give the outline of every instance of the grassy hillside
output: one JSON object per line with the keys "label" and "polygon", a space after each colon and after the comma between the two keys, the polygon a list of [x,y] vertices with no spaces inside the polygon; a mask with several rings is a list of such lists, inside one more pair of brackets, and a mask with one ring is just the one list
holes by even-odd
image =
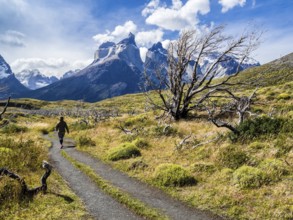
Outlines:
{"label": "grassy hillside", "polygon": [[[242,137],[237,139],[226,129],[216,127],[204,119],[196,118],[176,122],[157,117],[163,113],[152,110],[145,103],[145,98],[143,94],[128,95],[114,98],[95,103],[87,103],[72,101],[49,102],[27,99],[14,100],[16,102],[29,104],[41,110],[56,111],[51,115],[31,115],[29,111],[21,112],[19,108],[10,107],[4,119],[11,121],[9,126],[1,130],[1,156],[0,167],[5,166],[23,176],[33,185],[37,183],[43,171],[36,164],[47,158],[49,144],[40,137],[41,133],[51,131],[58,120],[58,115],[64,114],[71,130],[70,136],[75,139],[78,149],[99,158],[132,176],[164,190],[171,195],[197,208],[210,210],[215,213],[233,219],[293,219],[293,108],[293,72],[291,66],[277,66],[266,65],[242,72],[235,80],[249,83],[240,88],[240,94],[250,94],[258,85],[257,100],[252,110],[258,116],[241,127]],[[77,215],[79,219],[88,218],[83,206],[58,175],[54,172],[48,179],[50,193],[38,196],[29,203],[18,198],[17,184],[7,178],[1,178],[0,187],[0,218],[7,215],[10,220],[17,213],[33,218],[34,213],[41,216],[49,216],[54,213],[53,219],[62,216],[70,217]],[[110,113],[103,117],[93,116],[94,111],[101,114]],[[64,197],[71,197],[74,201],[68,202]],[[12,197],[6,192],[13,192]],[[65,115],[71,112],[76,114]],[[7,198],[13,202],[7,202]]]}

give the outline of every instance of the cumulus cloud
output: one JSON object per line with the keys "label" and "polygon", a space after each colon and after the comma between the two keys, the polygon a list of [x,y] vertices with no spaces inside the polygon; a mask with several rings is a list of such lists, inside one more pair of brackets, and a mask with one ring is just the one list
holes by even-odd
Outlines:
{"label": "cumulus cloud", "polygon": [[156,43],[160,41],[162,41],[164,33],[161,29],[155,29],[157,30],[144,31],[138,32],[136,35],[136,41],[139,46],[145,47],[149,47]]}
{"label": "cumulus cloud", "polygon": [[99,45],[107,41],[111,41],[116,42],[122,40],[122,39],[127,37],[130,32],[135,33],[136,33],[137,28],[136,24],[132,21],[128,21],[121,25],[116,26],[112,32],[108,31],[104,34],[98,34],[94,36],[93,37],[94,41]]}
{"label": "cumulus cloud", "polygon": [[42,73],[48,76],[52,76],[53,75],[58,77],[62,76],[65,72],[69,70],[82,69],[88,65],[93,61],[92,59],[86,60],[77,60],[73,61],[67,60],[63,58],[51,58],[47,59],[37,58],[21,58],[23,59],[18,59],[11,63],[11,67],[13,71],[13,72],[17,73],[23,71],[21,70],[30,69],[37,69]]}
{"label": "cumulus cloud", "polygon": [[[239,5],[239,6],[243,7],[245,5],[246,1],[247,0],[219,0],[219,2],[222,6],[222,13],[224,13],[233,8]],[[252,4],[255,4],[255,0],[254,3]]]}
{"label": "cumulus cloud", "polygon": [[160,2],[160,0],[151,0],[147,6],[143,9],[142,14],[144,17],[145,17],[150,14],[154,12],[158,7]]}
{"label": "cumulus cloud", "polygon": [[139,48],[140,50],[140,56],[143,62],[145,62],[146,56],[146,54],[148,50],[149,49],[145,47],[141,47]]}
{"label": "cumulus cloud", "polygon": [[5,34],[0,34],[0,42],[1,44],[10,46],[15,47],[24,47],[25,45],[25,41],[24,43],[25,37],[26,36],[22,33],[14,30],[9,30],[4,33]]}
{"label": "cumulus cloud", "polygon": [[148,5],[142,12],[143,15],[147,16],[146,21],[147,24],[155,25],[162,28],[167,30],[178,31],[185,28],[190,28],[190,27],[194,28],[199,22],[198,17],[197,19],[197,14],[207,14],[210,10],[210,4],[209,0],[189,0],[183,5],[182,0],[172,0],[172,6],[170,7],[163,5],[164,6],[159,6],[153,3],[153,6],[151,7]]}

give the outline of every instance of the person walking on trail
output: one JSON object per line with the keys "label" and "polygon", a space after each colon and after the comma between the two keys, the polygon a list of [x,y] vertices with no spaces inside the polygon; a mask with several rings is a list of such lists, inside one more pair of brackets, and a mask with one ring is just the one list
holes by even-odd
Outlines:
{"label": "person walking on trail", "polygon": [[67,124],[64,120],[64,117],[60,117],[60,121],[59,122],[56,126],[56,131],[58,131],[58,135],[61,147],[62,150],[63,146],[63,140],[65,133],[66,130],[68,134],[69,132],[69,130]]}

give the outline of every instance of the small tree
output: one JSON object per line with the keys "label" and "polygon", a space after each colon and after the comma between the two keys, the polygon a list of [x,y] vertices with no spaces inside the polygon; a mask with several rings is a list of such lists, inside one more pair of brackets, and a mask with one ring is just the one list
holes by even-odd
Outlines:
{"label": "small tree", "polygon": [[[149,101],[158,108],[170,114],[174,120],[178,120],[187,117],[189,112],[193,110],[197,110],[206,100],[210,98],[211,94],[220,90],[225,90],[232,95],[230,79],[240,73],[241,66],[251,53],[258,46],[260,33],[254,32],[246,32],[239,37],[233,37],[224,35],[224,26],[218,26],[200,34],[195,31],[184,31],[178,40],[169,44],[167,66],[166,71],[163,71],[163,68],[157,68],[155,76],[150,77],[146,73],[145,88],[153,90],[159,95],[162,104],[155,104],[155,101],[148,95]],[[232,59],[238,60],[238,65],[234,74],[226,77],[218,78],[220,73],[218,66],[222,63],[227,62]],[[200,72],[199,66],[202,61],[211,55],[216,58],[204,71]],[[192,69],[191,75],[187,76],[187,69],[191,67]]]}

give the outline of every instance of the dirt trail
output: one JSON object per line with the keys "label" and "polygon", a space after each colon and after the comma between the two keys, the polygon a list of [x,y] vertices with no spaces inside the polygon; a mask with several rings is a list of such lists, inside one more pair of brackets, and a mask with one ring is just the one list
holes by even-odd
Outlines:
{"label": "dirt trail", "polygon": [[45,137],[52,142],[52,147],[50,151],[50,159],[54,167],[67,182],[72,189],[84,202],[86,207],[89,212],[95,219],[102,220],[115,220],[119,219],[128,220],[142,219],[134,214],[129,210],[118,202],[106,194],[101,190],[84,174],[72,166],[72,164],[63,157],[60,152],[61,152],[59,145],[58,140],[51,138]]}
{"label": "dirt trail", "polygon": [[[85,153],[77,151],[73,146],[66,146],[65,144],[64,151],[76,160],[90,166],[98,175],[123,191],[140,200],[146,204],[159,210],[171,219],[178,220],[217,220],[221,218],[212,214],[194,209],[187,206],[181,202],[170,197],[160,190],[145,184],[135,179],[130,177],[123,173],[112,168],[98,159],[91,156]],[[54,144],[50,152],[51,157],[54,162],[57,169],[66,180],[77,195],[83,199],[90,213],[100,219],[141,219],[128,212],[122,207],[121,215],[117,207],[121,207],[122,205],[112,200],[102,192],[94,186],[92,182],[83,174],[75,169],[66,159],[61,156],[58,141],[54,139],[49,139]],[[107,197],[108,204],[107,205],[105,199],[100,196]],[[118,217],[114,217],[117,213]]]}

